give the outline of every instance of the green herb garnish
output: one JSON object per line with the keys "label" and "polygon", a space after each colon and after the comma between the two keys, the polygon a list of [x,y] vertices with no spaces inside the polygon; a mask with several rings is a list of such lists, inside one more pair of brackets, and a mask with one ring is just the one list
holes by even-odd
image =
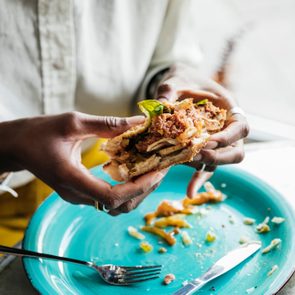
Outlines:
{"label": "green herb garnish", "polygon": [[161,115],[162,114],[164,109],[164,105],[159,102],[160,101],[154,100],[145,100],[138,102],[139,109],[150,119],[155,116]]}
{"label": "green herb garnish", "polygon": [[196,106],[201,106],[207,104],[208,103],[208,99],[204,99],[194,104],[198,105]]}

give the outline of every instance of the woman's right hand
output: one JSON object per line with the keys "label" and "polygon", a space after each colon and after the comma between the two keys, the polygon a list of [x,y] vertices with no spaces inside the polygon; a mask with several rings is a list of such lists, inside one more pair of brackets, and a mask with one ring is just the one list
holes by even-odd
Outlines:
{"label": "woman's right hand", "polygon": [[112,186],[108,183],[91,175],[89,171],[81,163],[81,141],[90,137],[98,137],[109,138],[120,134],[137,124],[142,123],[145,117],[139,116],[126,118],[93,116],[77,112],[72,112],[59,115],[44,116],[8,121],[0,123],[0,136],[1,140],[0,151],[0,172],[13,171],[27,169],[57,191],[63,199],[74,204],[81,204],[94,205],[95,201],[109,209],[111,216],[129,212],[138,206],[141,201],[159,185],[166,172],[152,172],[125,183]]}

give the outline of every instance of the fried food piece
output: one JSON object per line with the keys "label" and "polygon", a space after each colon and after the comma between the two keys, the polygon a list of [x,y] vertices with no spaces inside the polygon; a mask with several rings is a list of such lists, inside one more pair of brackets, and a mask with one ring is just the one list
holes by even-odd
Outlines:
{"label": "fried food piece", "polygon": [[212,203],[221,202],[223,198],[221,191],[215,190],[216,191],[211,191],[198,193],[195,197],[191,199],[186,197],[182,202],[185,208],[191,205],[201,205],[205,203],[211,202]]}
{"label": "fried food piece", "polygon": [[145,220],[147,225],[151,225],[153,221],[156,217],[164,217],[171,216],[175,214],[192,214],[193,212],[193,207],[189,206],[185,207],[183,206],[182,201],[177,201],[163,200],[159,205],[156,211],[145,215]]}
{"label": "fried food piece", "polygon": [[182,218],[185,216],[178,214],[176,215],[171,216],[167,217],[164,217],[157,220],[154,224],[155,227],[164,228],[170,226],[172,226],[180,228],[187,228],[191,227],[189,223]]}
{"label": "fried food piece", "polygon": [[142,229],[143,231],[151,233],[157,235],[161,237],[171,246],[175,244],[176,242],[176,240],[172,233],[168,233],[166,232],[162,229],[156,227],[150,226],[143,226]]}

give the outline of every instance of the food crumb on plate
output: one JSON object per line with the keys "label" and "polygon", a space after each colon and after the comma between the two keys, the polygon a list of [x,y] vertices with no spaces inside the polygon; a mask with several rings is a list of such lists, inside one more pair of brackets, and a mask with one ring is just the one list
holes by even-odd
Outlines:
{"label": "food crumb on plate", "polygon": [[248,243],[250,239],[249,238],[245,236],[241,236],[239,240],[239,243],[242,244]]}
{"label": "food crumb on plate", "polygon": [[129,226],[127,230],[128,230],[129,235],[137,239],[141,240],[145,239],[145,236],[141,233],[134,227],[133,226]]}
{"label": "food crumb on plate", "polygon": [[140,248],[146,253],[151,252],[153,250],[153,246],[147,242],[143,241],[145,242],[141,242],[140,244]]}
{"label": "food crumb on plate", "polygon": [[203,247],[202,246],[202,244],[200,243],[196,243],[196,246],[199,248]]}
{"label": "food crumb on plate", "polygon": [[211,243],[215,241],[216,240],[216,236],[212,231],[208,231],[205,238],[205,241]]}
{"label": "food crumb on plate", "polygon": [[279,217],[273,217],[271,220],[272,223],[277,224],[277,225],[282,223],[285,222],[285,218]]}
{"label": "food crumb on plate", "polygon": [[270,228],[268,224],[270,219],[268,216],[267,216],[262,223],[258,224],[256,227],[256,231],[259,233],[266,233],[270,231]]}
{"label": "food crumb on plate", "polygon": [[243,220],[243,223],[246,225],[253,225],[255,223],[255,219],[247,217],[246,216]]}
{"label": "food crumb on plate", "polygon": [[257,232],[260,233],[266,233],[270,231],[270,227],[266,224],[262,223],[264,224],[259,224],[256,228]]}
{"label": "food crumb on plate", "polygon": [[281,239],[277,238],[275,239],[273,239],[269,245],[262,250],[262,253],[265,254],[278,247],[281,243],[282,242]]}
{"label": "food crumb on plate", "polygon": [[196,252],[195,255],[196,258],[201,258],[202,256],[202,254],[198,252]]}
{"label": "food crumb on plate", "polygon": [[229,223],[234,224],[235,222],[235,221],[232,215],[229,215],[228,218]]}
{"label": "food crumb on plate", "polygon": [[274,267],[273,265],[271,269],[267,274],[267,276],[271,276],[278,268],[278,265],[274,265]]}
{"label": "food crumb on plate", "polygon": [[250,294],[254,292],[257,287],[257,286],[249,288],[246,290],[247,295],[248,294]]}
{"label": "food crumb on plate", "polygon": [[192,240],[188,233],[186,231],[182,231],[181,234],[182,240],[184,245],[187,246],[191,244],[192,244]]}
{"label": "food crumb on plate", "polygon": [[175,275],[171,273],[169,274],[167,274],[164,278],[163,283],[166,285],[170,284],[171,282],[175,280]]}
{"label": "food crumb on plate", "polygon": [[161,247],[157,250],[159,251],[157,252],[162,254],[167,252],[167,249],[165,247]]}

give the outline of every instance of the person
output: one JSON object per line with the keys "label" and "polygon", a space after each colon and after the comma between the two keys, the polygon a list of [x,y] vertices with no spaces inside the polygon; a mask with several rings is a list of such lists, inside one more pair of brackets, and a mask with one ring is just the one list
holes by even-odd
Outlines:
{"label": "person", "polygon": [[112,137],[143,121],[143,116],[129,116],[136,99],[150,98],[173,101],[187,97],[198,99],[209,98],[217,105],[229,110],[225,129],[211,137],[206,146],[190,165],[197,169],[188,187],[187,194],[191,197],[204,181],[209,178],[217,165],[236,163],[244,159],[243,140],[250,131],[245,117],[241,112],[237,112],[236,103],[228,91],[213,81],[199,76],[198,67],[201,60],[201,54],[196,42],[193,13],[188,0],[154,0],[144,1],[130,0],[126,1],[114,0],[102,1],[49,0],[1,1],[0,18],[0,102],[0,173],[26,169],[49,185],[67,201],[76,204],[93,205],[95,201],[112,216],[128,212],[136,208],[160,183],[168,171],[151,172],[126,183],[113,186],[91,175],[81,163],[81,142],[90,137]]}

